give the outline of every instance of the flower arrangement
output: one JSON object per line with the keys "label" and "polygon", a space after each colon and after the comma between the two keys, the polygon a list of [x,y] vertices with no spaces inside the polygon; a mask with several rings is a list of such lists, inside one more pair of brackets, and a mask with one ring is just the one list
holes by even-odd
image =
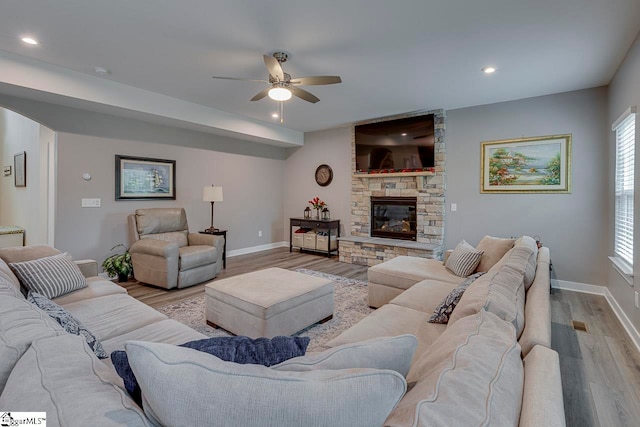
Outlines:
{"label": "flower arrangement", "polygon": [[319,210],[328,205],[323,201],[318,198],[320,197],[314,197],[313,199],[308,201],[313,207],[314,209]]}

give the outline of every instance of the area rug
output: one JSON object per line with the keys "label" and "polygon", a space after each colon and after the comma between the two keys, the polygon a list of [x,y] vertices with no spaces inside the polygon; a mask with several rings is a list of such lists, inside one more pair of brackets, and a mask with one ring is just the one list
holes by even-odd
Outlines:
{"label": "area rug", "polygon": [[[367,304],[367,282],[307,269],[297,269],[294,271],[314,276],[325,278],[334,282],[334,314],[333,319],[323,324],[315,324],[295,334],[297,336],[308,336],[311,340],[308,351],[321,351],[327,348],[323,345],[353,325],[373,311]],[[205,313],[205,296],[203,294],[178,303],[169,305],[156,309],[171,318],[188,326],[209,337],[230,336],[228,332],[221,329],[214,329],[206,324]]]}

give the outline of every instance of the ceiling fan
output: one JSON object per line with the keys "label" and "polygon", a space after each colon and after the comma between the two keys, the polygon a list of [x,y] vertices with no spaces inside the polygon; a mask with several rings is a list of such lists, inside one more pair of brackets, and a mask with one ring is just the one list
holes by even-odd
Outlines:
{"label": "ceiling fan", "polygon": [[268,96],[275,101],[279,101],[281,110],[280,121],[283,122],[282,115],[282,102],[289,100],[293,95],[310,103],[317,103],[320,98],[297,86],[325,85],[341,83],[342,81],[339,76],[315,76],[294,78],[289,74],[283,71],[281,64],[287,61],[289,55],[280,51],[275,51],[272,56],[263,55],[264,62],[269,73],[268,80],[257,80],[241,78],[213,76],[216,79],[221,79],[245,81],[258,82],[268,84],[269,86],[255,95],[250,101],[258,101]]}

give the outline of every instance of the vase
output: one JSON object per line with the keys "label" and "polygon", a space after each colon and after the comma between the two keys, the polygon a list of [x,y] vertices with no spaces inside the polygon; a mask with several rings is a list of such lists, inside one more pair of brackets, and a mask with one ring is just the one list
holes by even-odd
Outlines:
{"label": "vase", "polygon": [[320,208],[317,208],[316,210],[315,219],[320,219],[321,217],[321,212]]}

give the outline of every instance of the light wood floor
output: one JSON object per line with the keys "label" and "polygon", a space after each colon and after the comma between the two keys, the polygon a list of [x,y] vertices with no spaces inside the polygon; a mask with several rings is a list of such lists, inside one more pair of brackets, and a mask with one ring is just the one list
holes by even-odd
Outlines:
{"label": "light wood floor", "polygon": [[[552,290],[551,297],[552,321],[552,345],[560,356],[567,426],[599,426],[603,427],[624,426],[640,426],[640,354],[634,346],[606,301],[604,297],[562,290]],[[305,268],[366,281],[366,267],[338,262],[335,256],[330,259],[314,254],[289,253],[288,248],[281,248],[258,253],[234,257],[227,260],[227,267],[216,278],[224,278],[270,267],[279,267],[288,269]],[[125,285],[130,295],[153,307],[157,307],[187,299],[204,292],[204,285],[170,291],[143,285],[131,280]],[[587,323],[588,332],[575,331],[571,326],[571,319]]]}

